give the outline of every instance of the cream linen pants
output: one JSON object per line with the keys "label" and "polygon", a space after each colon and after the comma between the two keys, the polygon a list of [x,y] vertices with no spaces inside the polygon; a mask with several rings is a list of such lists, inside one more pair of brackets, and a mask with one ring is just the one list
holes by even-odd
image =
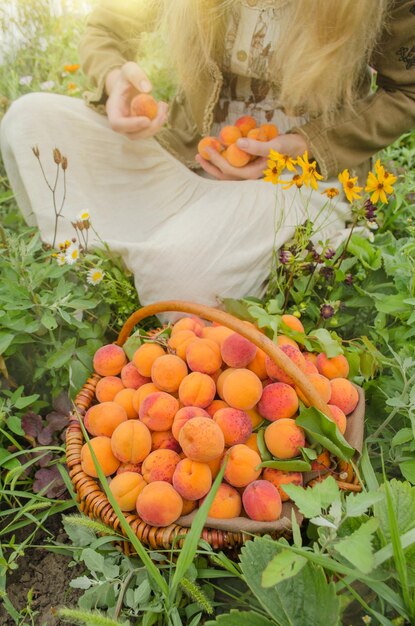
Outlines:
{"label": "cream linen pants", "polygon": [[270,270],[273,247],[278,248],[293,236],[295,227],[307,218],[315,220],[317,232],[315,240],[328,239],[342,232],[348,213],[348,205],[341,199],[330,208],[321,190],[334,184],[332,180],[322,185],[317,193],[293,188],[283,191],[277,186],[261,181],[221,181],[205,178],[193,172],[162,148],[154,138],[132,141],[110,129],[107,118],[88,108],[82,100],[54,94],[33,93],[22,97],[13,103],[0,125],[1,149],[6,169],[19,206],[28,224],[38,227],[44,242],[53,243],[54,215],[51,194],[44,181],[31,147],[38,146],[47,178],[53,181],[56,170],[51,151],[56,147],[68,158],[67,193],[63,216],[59,221],[58,242],[73,238],[74,233],[71,223],[80,211],[89,210],[94,229],[113,251],[120,254],[129,270],[133,272],[141,304],[167,299],[184,299],[215,306],[224,297],[262,296]]}

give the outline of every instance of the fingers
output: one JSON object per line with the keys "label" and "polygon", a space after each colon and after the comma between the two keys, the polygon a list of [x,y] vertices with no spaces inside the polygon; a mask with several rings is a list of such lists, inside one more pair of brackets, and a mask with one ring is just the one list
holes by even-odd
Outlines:
{"label": "fingers", "polygon": [[152,91],[152,86],[145,72],[141,69],[139,65],[133,62],[127,62],[122,66],[121,71],[123,77],[133,85],[138,91],[147,93]]}
{"label": "fingers", "polygon": [[208,149],[211,159],[210,161],[203,159],[199,154],[194,158],[202,167],[205,171],[219,180],[227,180],[231,181],[242,180],[256,180],[262,178],[266,163],[266,159],[264,158],[258,159],[254,162],[244,167],[236,168],[232,166],[219,154],[216,151]]}
{"label": "fingers", "polygon": [[268,157],[271,148],[273,147],[272,142],[263,142],[252,139],[244,138],[236,140],[237,147],[252,155],[264,157]]}
{"label": "fingers", "polygon": [[198,154],[195,159],[202,167],[206,172],[215,178],[219,180],[238,180],[234,178],[230,178],[226,175],[218,168],[209,161],[205,159]]}
{"label": "fingers", "polygon": [[[158,113],[155,119],[151,121],[149,125],[145,128],[137,132],[127,133],[128,138],[135,140],[136,139],[150,137],[155,135],[163,126],[166,123],[168,111],[168,107],[167,103],[160,101],[158,104]],[[141,118],[134,118],[137,119],[143,119]]]}

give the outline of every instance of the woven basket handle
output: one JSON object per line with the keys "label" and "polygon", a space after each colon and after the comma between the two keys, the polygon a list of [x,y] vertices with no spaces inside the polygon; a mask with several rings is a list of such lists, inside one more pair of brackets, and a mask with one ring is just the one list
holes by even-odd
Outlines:
{"label": "woven basket handle", "polygon": [[116,344],[122,346],[128,338],[135,325],[147,317],[166,312],[179,312],[197,315],[202,318],[225,326],[238,333],[250,341],[265,352],[279,367],[283,369],[299,388],[306,398],[310,405],[318,409],[327,415],[332,415],[327,405],[321,398],[306,376],[284,352],[271,340],[260,332],[253,326],[249,325],[227,313],[218,309],[186,301],[172,300],[174,301],[162,301],[141,308],[131,315],[126,321],[119,334]]}

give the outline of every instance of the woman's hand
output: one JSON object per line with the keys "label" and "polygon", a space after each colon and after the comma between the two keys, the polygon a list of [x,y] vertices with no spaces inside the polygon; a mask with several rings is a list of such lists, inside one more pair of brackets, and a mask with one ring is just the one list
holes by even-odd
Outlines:
{"label": "woman's hand", "polygon": [[259,157],[254,161],[243,167],[239,168],[234,167],[229,164],[226,159],[213,149],[207,149],[211,160],[209,161],[198,155],[195,157],[197,161],[207,173],[220,180],[255,180],[263,177],[263,173],[266,168],[269,153],[271,149],[294,158],[303,155],[308,148],[305,140],[301,135],[292,133],[281,135],[268,142],[262,142],[252,139],[244,138],[237,140],[237,146],[248,153]]}
{"label": "woman's hand", "polygon": [[135,62],[128,62],[120,68],[111,71],[106,78],[106,90],[108,94],[106,105],[106,110],[111,127],[115,131],[125,135],[132,140],[140,138],[150,137],[156,134],[166,121],[168,106],[165,102],[158,102],[158,114],[154,120],[141,116],[130,116],[130,104],[133,97],[139,93],[148,93],[152,91],[152,86],[144,71]]}

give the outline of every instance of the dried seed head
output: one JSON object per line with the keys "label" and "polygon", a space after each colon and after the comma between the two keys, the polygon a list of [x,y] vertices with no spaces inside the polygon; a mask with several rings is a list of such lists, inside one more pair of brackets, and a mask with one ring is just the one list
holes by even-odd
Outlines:
{"label": "dried seed head", "polygon": [[54,148],[53,153],[53,157],[54,161],[58,166],[62,161],[62,156],[58,148]]}
{"label": "dried seed head", "polygon": [[68,162],[67,157],[63,156],[62,159],[61,166],[63,171],[65,171],[66,170],[68,166]]}
{"label": "dried seed head", "polygon": [[332,305],[328,304],[323,304],[320,308],[320,314],[323,319],[329,319],[334,316],[335,312],[335,311]]}
{"label": "dried seed head", "polygon": [[38,146],[34,146],[33,148],[32,146],[32,151],[36,158],[39,158],[40,152]]}

